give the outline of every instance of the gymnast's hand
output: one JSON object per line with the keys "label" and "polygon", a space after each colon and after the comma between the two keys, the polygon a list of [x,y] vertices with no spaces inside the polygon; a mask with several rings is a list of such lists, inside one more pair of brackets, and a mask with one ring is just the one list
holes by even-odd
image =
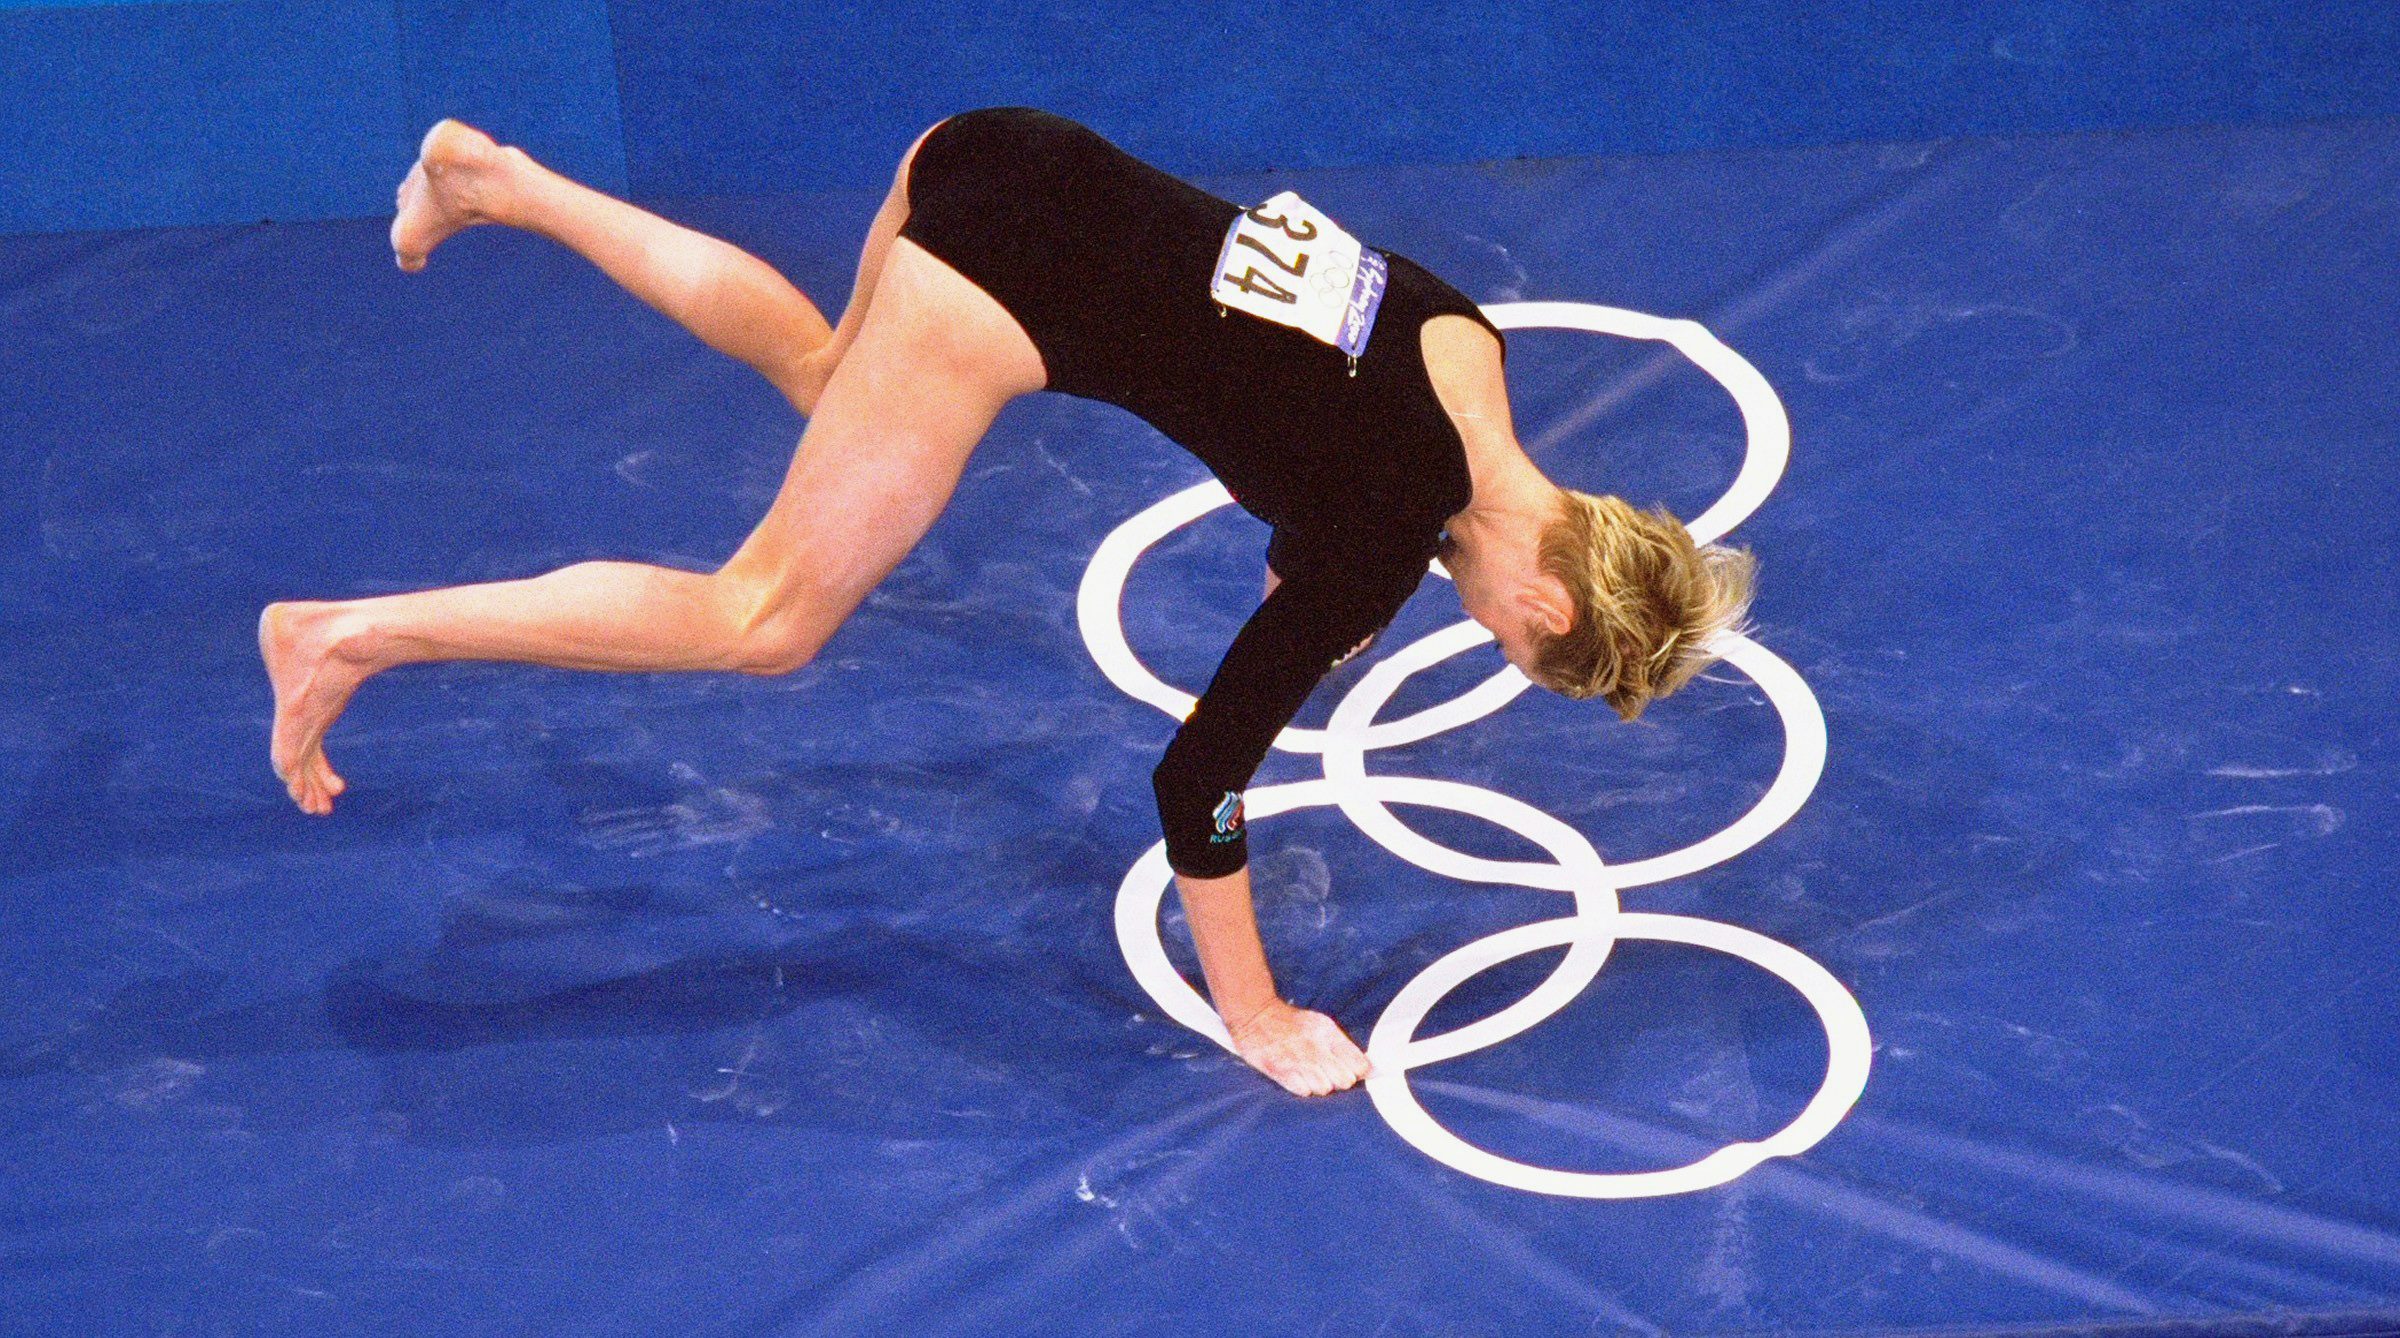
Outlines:
{"label": "gymnast's hand", "polygon": [[1314,1096],[1350,1088],[1369,1074],[1368,1059],[1330,1017],[1277,1000],[1229,1030],[1240,1056],[1255,1069],[1297,1095]]}

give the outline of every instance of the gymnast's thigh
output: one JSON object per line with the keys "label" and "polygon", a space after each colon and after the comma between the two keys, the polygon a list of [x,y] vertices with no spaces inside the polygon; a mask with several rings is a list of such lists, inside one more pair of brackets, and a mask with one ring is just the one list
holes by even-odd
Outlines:
{"label": "gymnast's thigh", "polygon": [[832,374],[769,513],[728,565],[727,573],[759,587],[767,614],[793,621],[793,635],[803,641],[826,636],[906,555],[944,509],[975,447],[1007,401],[1043,387],[1043,362],[1024,332],[997,302],[921,247],[896,238],[855,343]]}

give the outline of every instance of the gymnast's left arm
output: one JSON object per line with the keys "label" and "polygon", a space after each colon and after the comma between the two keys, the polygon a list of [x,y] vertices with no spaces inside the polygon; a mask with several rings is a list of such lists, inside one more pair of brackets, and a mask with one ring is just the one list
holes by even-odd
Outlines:
{"label": "gymnast's left arm", "polygon": [[1245,1062],[1296,1095],[1321,1095],[1351,1087],[1368,1074],[1367,1057],[1330,1016],[1283,1001],[1267,963],[1255,918],[1247,866],[1217,878],[1178,874],[1177,885],[1212,1000]]}
{"label": "gymnast's left arm", "polygon": [[1237,635],[1212,679],[1152,775],[1168,854],[1213,1001],[1242,1059],[1298,1095],[1320,1094],[1353,1086],[1366,1072],[1366,1058],[1331,1018],[1284,1001],[1267,965],[1254,915],[1242,794],[1283,728],[1342,651],[1389,620],[1411,588],[1404,571],[1387,580],[1364,579],[1331,564],[1316,564],[1275,586]]}

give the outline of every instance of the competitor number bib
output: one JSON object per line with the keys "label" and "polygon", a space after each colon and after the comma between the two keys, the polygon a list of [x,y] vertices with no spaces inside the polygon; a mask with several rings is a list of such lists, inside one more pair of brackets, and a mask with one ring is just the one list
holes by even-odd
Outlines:
{"label": "competitor number bib", "polygon": [[1212,297],[1220,305],[1299,330],[1349,356],[1352,374],[1367,343],[1388,281],[1388,265],[1382,256],[1368,249],[1293,192],[1287,190],[1237,216],[1226,236],[1212,284]]}

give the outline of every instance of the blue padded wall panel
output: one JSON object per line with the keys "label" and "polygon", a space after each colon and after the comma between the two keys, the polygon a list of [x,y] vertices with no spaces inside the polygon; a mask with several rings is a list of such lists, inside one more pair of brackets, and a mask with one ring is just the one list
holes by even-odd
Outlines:
{"label": "blue padded wall panel", "polygon": [[1274,3],[1199,7],[1162,0],[1070,0],[1034,9],[945,0],[903,5],[774,0],[731,7],[699,0],[616,0],[611,6],[627,113],[628,157],[636,190],[651,195],[750,193],[880,182],[915,131],[944,113],[979,104],[1027,101],[1083,118],[1165,165],[1188,172],[1533,156],[1571,156],[2236,120],[2400,113],[2400,24],[2387,0],[2284,6],[2241,0],[2130,7],[2047,0],[1965,7],[1930,2],[1802,8],[1771,0],[1692,6],[1655,0],[1586,7],[1491,0],[1397,0],[1365,16],[1328,7]]}
{"label": "blue padded wall panel", "polygon": [[524,147],[566,174],[614,194],[626,191],[625,151],[609,20],[602,0],[401,0],[397,9],[406,58],[407,122],[413,133],[445,115],[460,117]]}
{"label": "blue padded wall panel", "polygon": [[1037,11],[940,0],[915,3],[671,0],[422,0],[46,5],[0,0],[0,96],[12,133],[0,139],[0,232],[379,214],[423,125],[443,113],[477,119],[596,186],[667,196],[880,185],[910,134],[944,113],[982,103],[1032,101],[1088,120],[1147,156],[1187,173],[1408,161],[1585,155],[2242,120],[2400,114],[2400,23],[2389,0],[2277,6],[2262,0],[2205,0],[2137,8],[2045,0],[1956,8],[1923,1],[1835,9],[1743,0],[1690,9],[1644,0],[1597,8],[1506,0],[1397,0],[1365,18],[1313,6],[1261,3],[1212,12],[1151,0],[1069,0]]}
{"label": "blue padded wall panel", "polygon": [[0,103],[8,112],[9,133],[0,134],[0,231],[61,230],[364,214],[389,204],[389,165],[401,123],[394,19],[388,0],[328,0],[308,7],[246,3],[0,11]]}
{"label": "blue padded wall panel", "polygon": [[610,31],[600,0],[401,0],[333,0],[329,3],[229,3],[0,9],[0,106],[8,110],[10,133],[0,137],[0,233],[372,215],[383,212],[426,124],[448,113],[483,122],[581,179],[618,192],[626,185]]}

